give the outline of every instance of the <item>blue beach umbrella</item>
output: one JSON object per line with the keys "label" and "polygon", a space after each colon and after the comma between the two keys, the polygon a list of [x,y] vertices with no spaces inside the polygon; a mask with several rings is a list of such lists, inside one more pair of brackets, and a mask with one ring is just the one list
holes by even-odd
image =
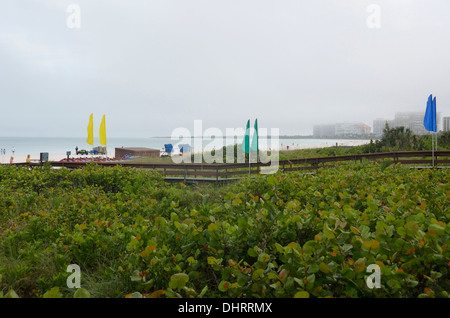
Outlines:
{"label": "blue beach umbrella", "polygon": [[[429,98],[428,96],[427,106],[424,118],[424,126],[426,130],[433,132],[437,132],[436,110],[436,97],[434,97],[430,94]],[[434,156],[435,142],[436,142],[436,149],[437,147],[437,141],[437,137],[432,134],[432,164],[434,167]],[[434,141],[433,138],[435,137],[436,141]]]}
{"label": "blue beach umbrella", "polygon": [[436,97],[433,98],[431,94],[430,95],[427,102],[427,106],[424,118],[424,127],[429,131],[437,132],[436,113]]}

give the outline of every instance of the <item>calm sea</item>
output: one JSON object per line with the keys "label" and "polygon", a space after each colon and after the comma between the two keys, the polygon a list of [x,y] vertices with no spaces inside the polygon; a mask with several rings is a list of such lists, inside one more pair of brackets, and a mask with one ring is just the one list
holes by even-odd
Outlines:
{"label": "calm sea", "polygon": [[[74,137],[70,138],[62,137],[0,137],[0,149],[6,149],[6,154],[11,154],[13,146],[16,154],[36,154],[42,152],[46,152],[56,154],[65,154],[67,150],[74,154],[76,145],[80,149],[90,150],[93,146],[86,143],[86,137]],[[272,140],[260,140],[260,150],[268,147],[275,149],[286,149],[288,145],[290,149],[334,146],[337,142],[340,145],[356,145],[368,143],[368,140],[330,139],[299,139],[284,138],[280,137],[277,144]],[[201,139],[194,140],[194,138],[190,139],[191,142],[186,142],[182,140],[173,140],[170,138],[157,137],[143,138],[114,138],[112,137],[107,139],[107,146],[108,152],[113,152],[116,147],[144,147],[158,149],[162,149],[165,144],[173,144],[175,146],[180,143],[187,143],[193,146]],[[223,146],[242,142],[242,138],[237,138],[234,140],[223,139]],[[203,140],[204,147],[208,145],[212,148],[212,140]],[[100,146],[99,140],[94,140],[94,146]],[[221,144],[222,142],[219,138],[218,142]]]}

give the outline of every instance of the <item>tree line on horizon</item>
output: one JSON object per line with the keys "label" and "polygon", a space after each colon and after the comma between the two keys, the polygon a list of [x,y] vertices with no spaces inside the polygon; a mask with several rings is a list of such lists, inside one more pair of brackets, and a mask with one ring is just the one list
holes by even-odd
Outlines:
{"label": "tree line on horizon", "polygon": [[[415,134],[408,128],[402,126],[390,128],[387,122],[380,139],[375,141],[375,142],[371,139],[369,144],[360,146],[364,152],[369,153],[394,151],[431,150],[432,146],[431,135],[422,135],[420,136]],[[438,149],[446,149],[450,148],[450,131],[445,132],[438,133]]]}

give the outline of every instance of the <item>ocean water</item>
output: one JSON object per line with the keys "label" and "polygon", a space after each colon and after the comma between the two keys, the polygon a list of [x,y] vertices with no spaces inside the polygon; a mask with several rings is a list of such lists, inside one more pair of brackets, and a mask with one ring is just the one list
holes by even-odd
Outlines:
{"label": "ocean water", "polygon": [[[100,146],[99,140],[94,139],[94,145],[92,146],[86,143],[86,137],[0,137],[0,149],[6,149],[6,155],[11,155],[13,146],[15,149],[15,154],[37,154],[41,152],[47,152],[51,154],[65,154],[67,150],[75,154],[75,147],[78,146],[79,150],[83,149],[90,150],[95,146]],[[114,148],[127,147],[144,147],[162,150],[165,144],[173,144],[176,151],[178,150],[176,146],[181,143],[189,143],[192,147],[203,144],[203,149],[217,149],[221,146],[234,144],[242,142],[242,137],[237,137],[233,139],[228,138],[211,140],[196,138],[191,138],[187,140],[166,138],[162,137],[136,138],[111,138],[107,139],[107,152],[114,152]],[[285,138],[279,137],[276,143],[276,139],[268,140],[261,138],[259,142],[261,150],[269,148],[276,149],[293,149],[323,147],[339,145],[350,146],[364,144],[369,142],[369,140],[329,139],[319,139]]]}

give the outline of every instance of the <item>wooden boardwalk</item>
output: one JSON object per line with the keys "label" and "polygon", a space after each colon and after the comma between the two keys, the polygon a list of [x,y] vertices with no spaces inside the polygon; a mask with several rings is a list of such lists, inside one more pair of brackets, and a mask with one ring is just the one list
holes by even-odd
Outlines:
{"label": "wooden boardwalk", "polygon": [[[215,163],[211,164],[205,163],[140,163],[123,161],[103,162],[96,162],[96,164],[107,167],[119,166],[143,169],[152,169],[162,174],[168,182],[184,182],[188,183],[199,182],[227,182],[237,180],[244,177],[261,174],[263,169],[272,165],[282,172],[293,171],[302,171],[311,173],[312,171],[323,168],[332,168],[337,166],[344,165],[348,162],[358,162],[384,160],[390,160],[394,163],[413,165],[412,168],[419,169],[424,169],[432,166],[432,151],[397,151],[393,152],[360,154],[336,156],[292,159],[265,163],[260,162],[256,163],[251,163],[250,170],[248,163]],[[450,167],[441,164],[450,164],[450,151],[446,150],[434,151],[435,159],[435,168]],[[68,162],[60,161],[58,162],[47,162],[54,167],[65,167],[71,169],[81,168],[90,163],[82,162]],[[17,163],[14,165],[40,166],[42,163]]]}
{"label": "wooden boardwalk", "polygon": [[228,182],[240,180],[242,178],[203,178],[199,177],[195,178],[175,177],[165,177],[164,180],[171,183],[182,182],[185,184],[190,184],[207,183],[211,183],[222,184]]}

